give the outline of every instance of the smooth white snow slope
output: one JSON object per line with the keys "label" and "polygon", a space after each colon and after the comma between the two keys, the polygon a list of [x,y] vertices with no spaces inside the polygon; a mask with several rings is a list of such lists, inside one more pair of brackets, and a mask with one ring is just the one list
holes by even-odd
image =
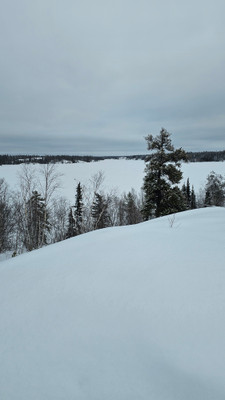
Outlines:
{"label": "smooth white snow slope", "polygon": [[0,268],[0,399],[5,400],[209,400],[225,400],[225,208],[208,208],[177,214],[171,229],[168,216],[134,226],[110,228],[93,232],[2,262]]}

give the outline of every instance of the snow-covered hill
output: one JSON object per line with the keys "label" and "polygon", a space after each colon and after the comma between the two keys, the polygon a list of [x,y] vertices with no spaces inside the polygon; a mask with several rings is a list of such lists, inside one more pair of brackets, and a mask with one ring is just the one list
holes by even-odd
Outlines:
{"label": "snow-covered hill", "polygon": [[209,208],[177,214],[174,220],[167,216],[134,226],[111,228],[92,232],[0,263],[0,399],[11,400],[158,400],[225,400],[225,208]]}

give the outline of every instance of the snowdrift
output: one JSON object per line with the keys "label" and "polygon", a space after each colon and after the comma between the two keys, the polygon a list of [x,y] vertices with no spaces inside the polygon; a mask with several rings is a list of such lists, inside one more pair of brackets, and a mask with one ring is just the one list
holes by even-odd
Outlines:
{"label": "snowdrift", "polygon": [[75,400],[213,400],[225,400],[225,208],[209,208],[176,214],[174,219],[164,217],[134,226],[105,229],[89,233],[1,263],[0,269],[0,398],[4,400]]}

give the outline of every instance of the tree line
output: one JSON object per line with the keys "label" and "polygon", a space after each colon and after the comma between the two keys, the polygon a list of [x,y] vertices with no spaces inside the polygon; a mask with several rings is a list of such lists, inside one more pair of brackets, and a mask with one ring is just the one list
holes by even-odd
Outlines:
{"label": "tree line", "polygon": [[187,155],[183,149],[175,149],[172,143],[170,134],[163,127],[159,135],[155,137],[149,134],[146,138],[148,149],[151,153],[146,160],[146,166],[142,192],[136,193],[133,188],[127,193],[119,194],[114,190],[107,194],[103,189],[104,175],[101,171],[92,177],[87,185],[78,183],[75,189],[74,203],[70,204],[65,198],[56,196],[62,176],[57,171],[55,164],[47,164],[40,166],[38,177],[35,172],[34,166],[27,164],[23,164],[19,179],[19,189],[16,194],[10,191],[4,179],[0,179],[0,254],[10,250],[14,255],[40,248],[48,244],[58,242],[94,230],[108,227],[134,224],[154,218],[204,206],[224,206],[225,192],[225,182],[223,177],[212,171],[207,178],[206,186],[196,200],[195,192],[188,179],[181,188],[179,185],[182,178],[181,161],[187,161]]}
{"label": "tree line", "polygon": [[[143,154],[139,154],[127,156],[109,156],[73,155],[18,155],[14,155],[2,154],[0,157],[0,165],[8,165],[31,164],[36,163],[34,164],[65,163],[76,163],[80,161],[87,162],[95,162],[104,160],[109,159],[119,159],[121,158],[129,160],[144,160],[149,159],[149,155]],[[206,162],[217,161],[217,162],[225,160],[225,150],[221,151],[213,151],[191,152],[186,152],[187,160],[191,162]]]}
{"label": "tree line", "polygon": [[118,226],[138,223],[142,221],[141,208],[142,199],[141,194],[137,194],[132,188],[130,192],[119,195],[114,189],[109,193],[105,193],[103,189],[104,175],[101,171],[93,176],[87,184],[83,185],[79,182],[76,187],[74,203],[70,205],[66,198],[55,196],[60,184],[61,177],[54,164],[49,164],[41,166],[37,177],[34,166],[30,165],[24,164],[19,177],[19,190],[15,192],[10,191],[5,179],[0,179],[0,253],[8,251],[12,251],[14,255],[40,248],[48,244],[54,243],[75,236],[97,229],[113,226]]}

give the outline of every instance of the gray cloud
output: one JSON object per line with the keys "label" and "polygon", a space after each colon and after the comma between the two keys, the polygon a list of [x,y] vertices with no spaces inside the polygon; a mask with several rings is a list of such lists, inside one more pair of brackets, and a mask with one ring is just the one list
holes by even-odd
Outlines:
{"label": "gray cloud", "polygon": [[223,0],[182,2],[178,0],[168,1],[136,1],[117,0],[113,2],[98,0],[94,2],[87,0],[82,2],[66,0],[40,0],[36,2],[13,0],[4,4],[0,19],[1,64],[0,69],[0,126],[1,152],[17,152],[68,153],[108,153],[145,152],[144,136],[149,133],[157,134],[162,126],[172,132],[175,143],[189,150],[219,149],[224,148],[225,120],[224,104],[225,96],[224,66],[225,62],[225,29],[224,22],[225,4]]}

